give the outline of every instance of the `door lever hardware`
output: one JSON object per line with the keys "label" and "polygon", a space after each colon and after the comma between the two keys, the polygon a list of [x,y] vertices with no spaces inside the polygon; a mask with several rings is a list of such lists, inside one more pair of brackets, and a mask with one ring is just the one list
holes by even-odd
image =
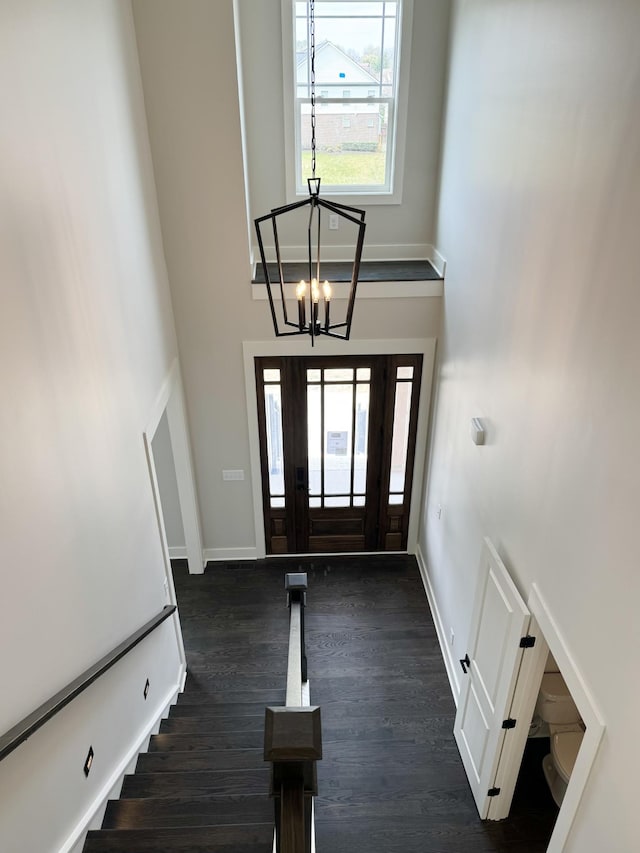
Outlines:
{"label": "door lever hardware", "polygon": [[306,483],[305,470],[304,466],[300,466],[295,468],[296,474],[296,490],[302,491],[306,489]]}
{"label": "door lever hardware", "polygon": [[461,666],[464,673],[465,674],[467,674],[468,670],[469,667],[470,669],[470,660],[468,654],[466,654],[464,658],[459,661]]}

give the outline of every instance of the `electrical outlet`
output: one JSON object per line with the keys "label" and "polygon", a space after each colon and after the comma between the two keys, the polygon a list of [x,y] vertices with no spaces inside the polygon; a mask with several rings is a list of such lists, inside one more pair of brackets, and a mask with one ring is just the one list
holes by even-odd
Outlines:
{"label": "electrical outlet", "polygon": [[338,214],[329,214],[329,230],[339,230],[339,218]]}
{"label": "electrical outlet", "polygon": [[146,700],[149,692],[150,687],[150,683],[148,678],[147,677],[143,693],[144,697],[145,701]]}
{"label": "electrical outlet", "polygon": [[83,768],[85,776],[88,777],[89,773],[91,769],[94,757],[94,752],[92,746],[90,746]]}

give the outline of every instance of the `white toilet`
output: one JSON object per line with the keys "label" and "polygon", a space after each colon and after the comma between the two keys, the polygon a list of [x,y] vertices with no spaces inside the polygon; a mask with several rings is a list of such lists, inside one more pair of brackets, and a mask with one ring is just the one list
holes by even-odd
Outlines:
{"label": "white toilet", "polygon": [[564,680],[559,672],[544,672],[535,712],[548,726],[552,752],[543,759],[543,771],[553,797],[557,805],[561,805],[584,735],[584,727],[577,708],[571,696]]}

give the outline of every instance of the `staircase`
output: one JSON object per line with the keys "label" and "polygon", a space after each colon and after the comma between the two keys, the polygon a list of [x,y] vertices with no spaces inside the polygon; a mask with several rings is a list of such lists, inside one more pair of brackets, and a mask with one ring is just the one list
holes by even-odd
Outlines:
{"label": "staircase", "polygon": [[219,702],[210,695],[202,695],[196,690],[190,694],[188,679],[187,688],[160,727],[159,733],[151,737],[148,753],[139,756],[134,775],[126,776],[119,800],[109,801],[101,830],[89,831],[83,853],[217,853],[272,853],[274,804],[269,797],[269,764],[263,760],[265,702]]}

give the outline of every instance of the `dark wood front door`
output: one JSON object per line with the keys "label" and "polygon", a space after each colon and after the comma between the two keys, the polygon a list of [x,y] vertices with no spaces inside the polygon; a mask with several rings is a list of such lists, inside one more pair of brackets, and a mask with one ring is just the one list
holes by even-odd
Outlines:
{"label": "dark wood front door", "polygon": [[406,549],[422,359],[421,355],[396,355],[392,356],[306,357],[256,358],[256,374],[266,546],[267,554],[402,550]]}

